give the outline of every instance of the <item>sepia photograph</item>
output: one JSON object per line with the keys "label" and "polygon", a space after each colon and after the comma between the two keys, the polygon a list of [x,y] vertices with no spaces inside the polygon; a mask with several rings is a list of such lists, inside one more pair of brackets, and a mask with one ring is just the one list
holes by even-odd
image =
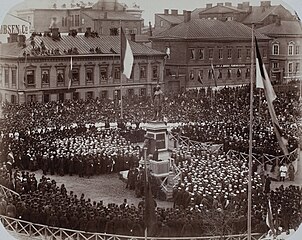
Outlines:
{"label": "sepia photograph", "polygon": [[273,240],[302,240],[302,3],[298,0],[94,0],[1,0],[0,16],[0,240]]}

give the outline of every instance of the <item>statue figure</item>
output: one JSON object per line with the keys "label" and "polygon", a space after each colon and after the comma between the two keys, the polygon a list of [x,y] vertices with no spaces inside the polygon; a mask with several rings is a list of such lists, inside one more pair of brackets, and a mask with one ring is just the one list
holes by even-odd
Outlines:
{"label": "statue figure", "polygon": [[163,97],[163,93],[159,85],[158,84],[155,88],[154,94],[153,97],[154,111],[154,115],[153,120],[156,121],[161,121],[162,119],[162,111]]}

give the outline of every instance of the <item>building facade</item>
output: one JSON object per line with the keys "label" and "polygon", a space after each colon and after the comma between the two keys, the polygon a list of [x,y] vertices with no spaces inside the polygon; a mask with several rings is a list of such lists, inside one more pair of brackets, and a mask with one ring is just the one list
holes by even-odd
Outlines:
{"label": "building facade", "polygon": [[21,36],[12,36],[10,43],[0,45],[0,80],[1,100],[16,103],[32,102],[33,101],[43,102],[70,99],[106,98],[113,99],[120,98],[121,95],[126,96],[142,96],[151,95],[155,85],[163,83],[163,61],[165,54],[147,47],[145,45],[130,41],[130,45],[134,55],[134,65],[130,79],[126,79],[123,74],[121,85],[120,58],[120,36],[114,36],[95,37],[89,36],[62,36],[60,39],[56,38],[56,30],[46,37],[36,36],[28,40]]}
{"label": "building facade", "polygon": [[[200,19],[191,19],[189,11],[185,13],[185,19],[184,23],[178,25],[152,38],[152,47],[157,50],[167,53],[165,64],[165,85],[172,91],[178,92],[190,88],[205,87],[212,86],[210,87],[222,86],[246,84],[250,82],[251,70],[251,49],[252,29],[240,23],[233,21],[227,21],[223,22],[218,20]],[[260,33],[256,32],[256,36],[258,40],[265,64],[269,62],[269,54],[268,50],[269,42],[269,38]]]}
{"label": "building facade", "polygon": [[58,27],[62,33],[67,33],[71,30],[77,30],[79,33],[84,32],[87,27],[91,27],[93,32],[94,31],[101,35],[109,35],[122,25],[126,33],[131,33],[140,34],[143,26],[143,20],[137,12],[142,11],[138,9],[134,13],[130,8],[128,12],[126,7],[115,0],[101,0],[91,6],[80,6],[74,5],[71,7],[65,6],[53,6],[49,8],[40,8],[20,9],[16,11],[18,17],[30,22],[32,32],[43,32],[50,27]]}
{"label": "building facade", "polygon": [[258,31],[265,34],[271,38],[270,43],[270,58],[271,78],[273,82],[280,83],[286,83],[294,81],[301,81],[301,59],[302,55],[301,51],[302,41],[302,27],[300,21],[282,21],[279,18],[277,22],[264,27],[258,29]]}

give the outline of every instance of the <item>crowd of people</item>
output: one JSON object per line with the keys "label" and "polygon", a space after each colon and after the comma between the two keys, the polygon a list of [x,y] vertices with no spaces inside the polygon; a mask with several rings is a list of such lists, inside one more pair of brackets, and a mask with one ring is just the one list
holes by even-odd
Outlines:
{"label": "crowd of people", "polygon": [[[5,103],[3,107],[4,120],[1,124],[1,138],[0,155],[2,162],[0,173],[1,184],[13,189],[21,195],[3,201],[10,203],[9,216],[17,217],[26,220],[51,226],[76,229],[91,232],[101,232],[127,235],[144,236],[144,203],[139,206],[128,205],[127,201],[120,205],[113,203],[105,206],[100,202],[94,202],[67,190],[64,185],[59,186],[46,175],[70,175],[77,174],[81,177],[89,177],[93,175],[113,173],[129,169],[127,188],[135,191],[137,197],[143,197],[144,170],[138,166],[142,153],[136,142],[143,142],[145,131],[140,128],[140,124],[152,119],[154,115],[151,98],[147,97],[125,98],[124,105],[124,119],[120,120],[119,106],[113,101],[102,99],[41,103],[35,103],[16,105]],[[162,112],[167,123],[181,123],[173,132],[201,142],[210,142],[224,144],[224,154],[205,154],[200,148],[184,149],[180,147],[171,154],[181,173],[181,177],[173,192],[174,208],[156,208],[157,223],[154,232],[154,236],[191,236],[210,235],[217,231],[217,225],[221,225],[223,233],[243,233],[246,228],[248,164],[225,154],[230,148],[244,153],[248,151],[249,96],[248,87],[224,88],[218,91],[202,91],[192,90],[182,94],[166,96]],[[267,228],[265,221],[268,198],[271,201],[276,224],[284,229],[296,228],[301,221],[301,189],[296,187],[282,188],[272,191],[264,183],[265,176],[257,174],[257,163],[253,168],[253,231],[265,232]],[[255,120],[253,126],[254,152],[261,154],[283,155],[274,134],[265,100],[258,93],[254,103]],[[295,91],[280,92],[274,104],[283,132],[288,139],[289,152],[298,147],[298,128],[296,122],[300,115],[297,98]],[[44,176],[38,182],[34,174],[27,173],[23,170],[34,171],[42,168]],[[161,194],[155,179],[153,179],[152,191],[156,198]],[[21,170],[13,174],[11,164]],[[117,128],[109,128],[112,122],[117,122]],[[214,219],[224,221],[217,224],[213,224]],[[9,159],[10,152],[14,158]]]}

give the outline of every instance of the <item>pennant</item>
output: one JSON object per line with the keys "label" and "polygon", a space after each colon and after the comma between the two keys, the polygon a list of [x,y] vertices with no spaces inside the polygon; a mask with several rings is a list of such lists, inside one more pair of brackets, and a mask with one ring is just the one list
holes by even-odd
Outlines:
{"label": "pennant", "polygon": [[286,145],[287,145],[287,141],[283,135],[278,121],[277,116],[274,109],[273,102],[276,98],[277,97],[271,83],[267,72],[265,66],[262,61],[261,55],[258,47],[257,40],[255,37],[256,49],[256,87],[259,88],[263,88],[264,90],[265,95],[269,111],[272,121],[277,140],[278,140],[279,145],[285,155],[289,155]]}
{"label": "pennant", "polygon": [[212,75],[212,79],[213,79],[215,83],[215,87],[217,87],[217,81],[215,73],[215,69],[214,68],[212,60],[211,63],[211,67]]}
{"label": "pennant", "polygon": [[273,222],[273,217],[271,207],[270,199],[268,199],[268,207],[266,219],[266,223],[267,225],[271,230],[274,236],[276,235],[276,234]]}
{"label": "pennant", "polygon": [[71,55],[70,64],[69,78],[68,87],[68,91],[71,87],[72,81],[72,74],[73,64],[72,57]]}
{"label": "pennant", "polygon": [[122,73],[129,79],[131,75],[133,63],[134,61],[133,53],[130,46],[128,39],[127,39],[123,30],[121,26],[121,73]]}

